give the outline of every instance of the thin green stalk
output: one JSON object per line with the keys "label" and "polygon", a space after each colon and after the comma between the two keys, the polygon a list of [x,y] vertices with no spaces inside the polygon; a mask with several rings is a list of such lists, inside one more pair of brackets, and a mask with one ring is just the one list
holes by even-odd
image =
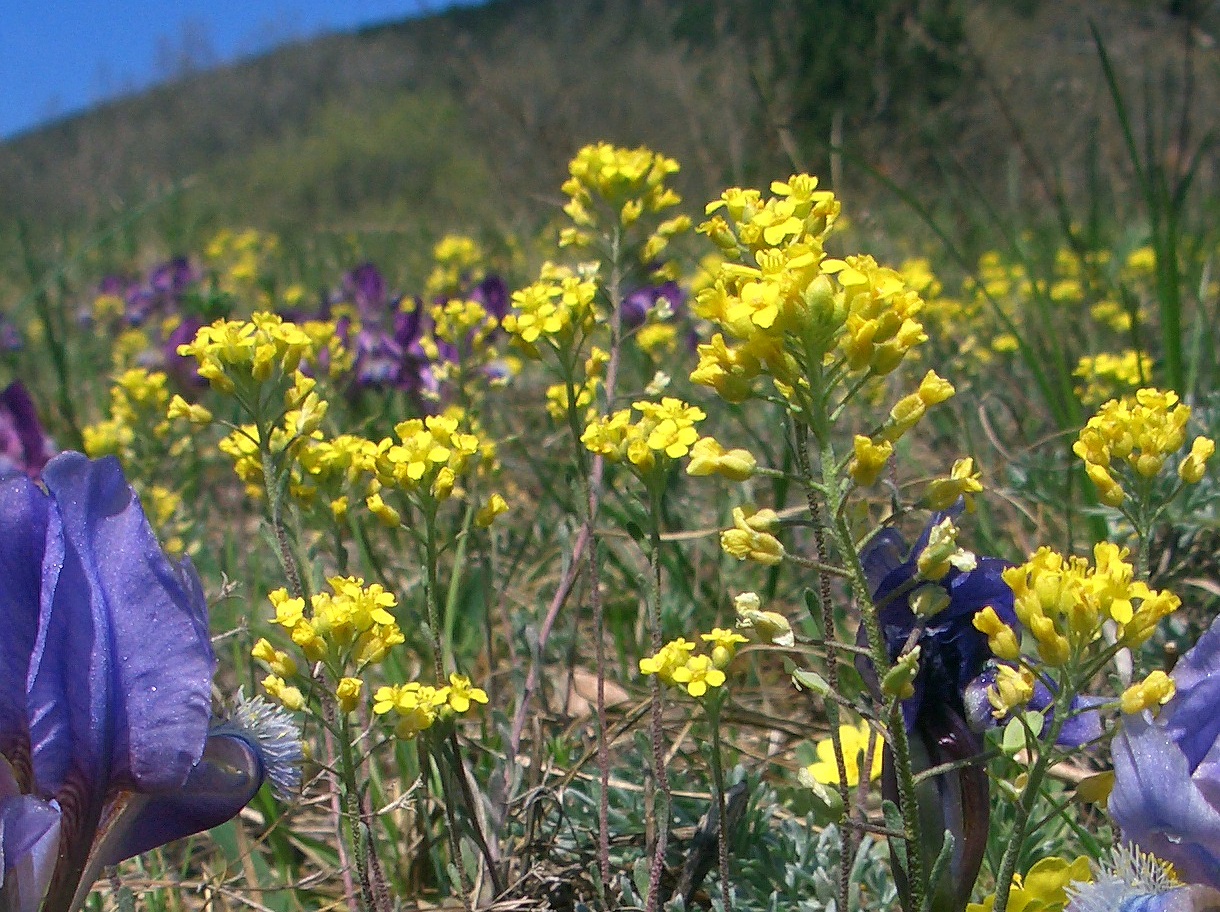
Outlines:
{"label": "thin green stalk", "polygon": [[[841,508],[840,481],[834,474],[835,454],[828,440],[823,444],[821,456],[824,487],[830,494],[828,527],[851,578],[851,584],[865,630],[872,661],[879,681],[883,679],[892,665],[881,630],[878,610],[873,601],[854,541]],[[909,744],[899,702],[895,700],[889,723],[889,740],[894,759],[896,779],[907,842],[907,878],[910,891],[912,908],[922,909],[927,887],[921,852],[923,844]]]}
{"label": "thin green stalk", "polygon": [[731,884],[729,874],[728,845],[728,827],[722,757],[720,718],[720,708],[724,693],[718,690],[709,696],[704,704],[712,731],[712,751],[711,760],[719,824],[718,829],[718,859],[724,912],[732,912]]}
{"label": "thin green stalk", "polygon": [[[663,707],[660,683],[657,675],[650,675],[651,699],[650,734],[654,771],[662,807],[655,813],[656,827],[656,841],[650,868],[649,883],[646,905],[647,912],[655,912],[659,905],[660,880],[663,872],[672,804],[672,795],[666,771],[662,739],[663,721],[662,717]],[[648,616],[653,654],[659,653],[662,647],[662,637],[660,617],[661,601],[661,535],[660,528],[661,502],[663,490],[657,482],[648,483],[650,532],[649,562],[650,572],[650,590],[648,598]]]}
{"label": "thin green stalk", "polygon": [[[363,823],[360,786],[357,777],[357,766],[352,749],[352,734],[346,713],[339,713],[337,739],[343,792],[342,796],[345,807],[343,816],[344,836],[352,847],[360,890],[361,907],[365,910],[378,910],[369,876],[367,859],[372,850],[371,841]],[[324,693],[322,697],[325,704],[330,703]],[[333,714],[333,707],[327,714]]]}
{"label": "thin green stalk", "polygon": [[[808,426],[797,422],[793,428],[798,469],[804,478],[808,507],[813,525],[819,568],[815,569],[819,585],[821,622],[826,653],[825,669],[830,692],[837,695],[840,691],[838,662],[839,652],[829,575],[820,568],[828,565],[829,559],[825,526],[822,520],[821,507],[817,498],[808,453]],[[838,889],[840,906],[846,910],[850,893],[851,859],[854,855],[855,831],[846,825],[851,801],[845,755],[840,734],[840,717],[838,704],[833,700],[823,701],[838,774],[837,787],[843,807],[840,823],[843,836],[843,850],[840,855]]]}
{"label": "thin green stalk", "polygon": [[434,673],[438,688],[443,685],[447,679],[444,672],[443,653],[441,638],[441,594],[439,582],[438,553],[435,524],[435,505],[428,501],[423,508],[424,518],[425,598],[432,638]]}
{"label": "thin green stalk", "polygon": [[1034,766],[1030,773],[1020,801],[1017,806],[1012,837],[1002,857],[1000,869],[997,875],[994,912],[1006,912],[1017,859],[1025,839],[1029,822],[1043,781],[1050,767],[1054,745],[1067,718],[1070,707],[1070,695],[1076,692],[1074,688],[1062,686],[1057,691],[1054,707],[1054,719]]}

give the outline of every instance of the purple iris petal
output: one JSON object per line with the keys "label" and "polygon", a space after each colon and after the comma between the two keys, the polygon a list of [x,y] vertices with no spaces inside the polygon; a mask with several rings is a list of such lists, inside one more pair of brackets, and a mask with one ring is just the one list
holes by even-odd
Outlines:
{"label": "purple iris petal", "polygon": [[1116,783],[1109,800],[1109,812],[1127,840],[1173,864],[1182,879],[1220,888],[1220,618],[1178,662],[1174,670],[1176,693],[1154,721],[1146,714],[1127,716],[1112,746]]}
{"label": "purple iris petal", "polygon": [[[923,780],[917,787],[922,831],[926,838],[922,847],[925,869],[930,871],[942,846],[942,834],[947,830],[954,836],[954,847],[948,870],[937,884],[933,908],[962,910],[968,902],[986,847],[989,828],[989,788],[986,770],[981,764],[965,762],[981,754],[982,746],[979,738],[953,709],[941,705],[922,714],[920,727],[911,731],[909,743],[913,767],[919,771],[950,763],[963,764],[956,771]],[[887,747],[883,756],[883,796],[896,803],[900,801],[891,752]],[[900,864],[892,866],[902,894],[906,895],[907,887]]]}
{"label": "purple iris petal", "polygon": [[[904,554],[902,539],[892,531],[879,532],[862,551],[861,560],[870,583],[889,657],[895,660],[915,630],[920,629],[917,642],[921,649],[920,670],[915,682],[916,693],[902,704],[907,727],[913,727],[926,699],[943,701],[965,718],[962,695],[968,683],[980,674],[991,655],[986,636],[972,626],[975,613],[990,605],[1004,622],[1017,625],[1011,589],[1002,580],[1001,573],[1010,564],[995,558],[980,558],[974,571],[951,570],[943,579],[935,583],[918,580],[918,558],[927,544],[931,529],[952,513],[934,513],[914,547]],[[944,590],[950,599],[947,607],[931,618],[921,619],[910,608],[910,596],[922,585],[934,585]],[[870,663],[861,655],[856,663],[866,680],[876,680]],[[861,645],[865,645],[861,627]]]}
{"label": "purple iris petal", "polygon": [[378,318],[389,307],[386,282],[378,268],[370,262],[365,262],[343,276],[343,290],[346,299],[352,301],[363,318]]}
{"label": "purple iris petal", "polygon": [[208,737],[203,757],[192,769],[181,787],[165,793],[134,796],[118,814],[95,849],[102,865],[111,865],[177,839],[205,831],[221,824],[234,817],[255,796],[263,781],[265,773],[260,755],[251,743],[235,735],[215,734]]}
{"label": "purple iris petal", "polygon": [[[902,702],[903,719],[910,738],[912,764],[917,773],[950,762],[963,763],[956,770],[931,777],[921,784],[916,795],[926,843],[920,847],[928,870],[943,846],[942,834],[948,829],[955,839],[947,875],[938,883],[933,908],[958,911],[965,908],[985,851],[989,819],[987,775],[981,765],[965,762],[982,754],[980,737],[967,727],[964,693],[969,682],[980,675],[991,655],[986,636],[973,627],[974,614],[990,605],[1003,620],[1016,624],[1012,592],[999,575],[1008,564],[995,558],[980,558],[974,571],[952,570],[937,583],[919,579],[918,560],[935,526],[961,509],[933,515],[914,546],[909,549],[894,530],[881,530],[859,555],[878,610],[883,639],[890,658],[895,660],[914,635],[921,652],[913,695]],[[910,596],[922,586],[938,586],[948,597],[946,608],[929,618],[918,618],[911,609]],[[855,664],[877,697],[881,695],[876,673],[868,658],[858,655]],[[890,800],[899,800],[889,745],[882,756],[889,772],[883,786]],[[897,882],[905,905],[909,905],[909,890],[900,875]],[[863,626],[859,634],[860,645],[867,645]]]}
{"label": "purple iris petal", "polygon": [[0,755],[7,756],[25,770],[19,774],[28,778],[28,714],[26,702],[26,678],[38,628],[41,576],[48,518],[48,508],[46,496],[26,476],[11,476],[0,482],[0,577],[5,582],[0,588],[0,627],[5,633],[0,639]]}
{"label": "purple iris petal", "polygon": [[[215,667],[202,588],[190,563],[175,564],[164,555],[116,459],[91,461],[79,453],[65,453],[48,462],[43,473],[46,492],[22,475],[0,480],[0,645],[0,910],[79,909],[102,862],[94,843],[100,827],[110,834],[117,821],[135,851],[217,823],[237,812],[258,788],[264,775],[264,741],[227,732],[208,741],[211,678]],[[173,807],[173,833],[153,811]],[[125,818],[125,809],[142,807],[145,813]],[[292,761],[291,743],[277,754]]]}
{"label": "purple iris petal", "polygon": [[500,276],[492,274],[486,277],[471,290],[469,297],[483,306],[488,313],[500,320],[507,315],[510,307],[510,298],[507,285]]}
{"label": "purple iris petal", "polygon": [[51,879],[58,854],[61,814],[58,808],[30,795],[5,795],[8,786],[16,787],[11,772],[7,772],[7,764],[0,757],[0,908],[8,912],[38,912]]}
{"label": "purple iris petal", "polygon": [[210,642],[198,623],[207,607],[196,603],[198,588],[184,586],[180,573],[161,550],[137,500],[114,459],[94,461],[70,452],[49,463],[43,477],[58,509],[52,513],[43,581],[44,610],[31,667],[30,701],[35,775],[42,787],[57,791],[74,765],[89,781],[105,788],[110,782],[140,789],[163,789],[180,785],[201,754],[210,714],[210,683],[215,664]]}
{"label": "purple iris petal", "polygon": [[49,459],[54,455],[55,450],[38,417],[35,405],[25,386],[19,381],[14,381],[0,393],[0,471],[20,471],[36,478]]}

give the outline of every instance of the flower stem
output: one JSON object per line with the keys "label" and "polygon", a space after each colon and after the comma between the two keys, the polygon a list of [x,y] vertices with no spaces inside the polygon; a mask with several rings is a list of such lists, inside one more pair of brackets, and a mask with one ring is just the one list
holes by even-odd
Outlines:
{"label": "flower stem", "polygon": [[[665,856],[672,805],[672,796],[666,771],[663,744],[663,707],[660,683],[656,675],[651,675],[651,690],[650,734],[655,778],[660,795],[661,808],[655,813],[656,827],[656,840],[650,869],[648,895],[646,902],[647,912],[654,912],[660,905],[659,891]],[[661,566],[660,559],[661,539],[660,522],[663,487],[653,479],[648,482],[650,533],[649,559],[650,571],[650,590],[647,602],[652,650],[655,655],[662,649],[662,636],[660,616],[661,604]]]}
{"label": "flower stem", "polygon": [[[826,657],[825,663],[827,682],[831,693],[840,693],[838,661],[839,652],[829,575],[821,568],[829,566],[825,524],[822,519],[822,509],[813,485],[814,481],[808,453],[808,426],[797,422],[793,428],[798,468],[804,480],[808,507],[813,525],[817,560],[815,569],[819,585],[820,622],[822,626]],[[846,911],[850,889],[851,859],[854,855],[855,832],[846,824],[850,800],[845,756],[840,735],[840,718],[838,705],[832,700],[823,702],[837,769],[837,789],[844,809],[840,821],[843,835],[843,850],[840,854],[839,875],[839,906]]]}
{"label": "flower stem", "polygon": [[722,759],[720,716],[720,709],[723,693],[719,691],[709,696],[705,706],[712,732],[712,746],[711,763],[719,823],[717,832],[718,840],[718,857],[723,909],[727,912],[732,912],[731,885],[729,875],[728,844],[728,827]]}
{"label": "flower stem", "polygon": [[996,877],[994,912],[1006,912],[1017,859],[1027,834],[1028,826],[1042,783],[1051,764],[1054,745],[1070,713],[1071,695],[1076,692],[1074,688],[1060,686],[1057,692],[1053,711],[1054,715],[1049,733],[1043,741],[1038,754],[1038,758],[1030,772],[1020,800],[1017,805],[1013,832],[1001,860],[1001,865]]}

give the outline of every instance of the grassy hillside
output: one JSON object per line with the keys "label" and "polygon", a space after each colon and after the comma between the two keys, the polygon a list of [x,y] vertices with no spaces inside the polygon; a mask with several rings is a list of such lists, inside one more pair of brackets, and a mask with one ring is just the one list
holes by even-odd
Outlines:
{"label": "grassy hillside", "polygon": [[[1139,109],[1144,90],[1166,136],[1176,129],[1183,60],[1182,21],[1155,4],[1096,0],[1072,3],[846,2],[723,0],[497,0],[484,6],[291,46],[249,62],[194,76],[57,124],[0,146],[0,224],[25,224],[35,239],[92,231],[154,200],[132,231],[176,244],[192,243],[219,224],[251,224],[324,242],[357,234],[386,249],[411,249],[437,233],[478,224],[532,229],[549,216],[565,162],[582,143],[601,138],[663,149],[684,163],[680,189],[691,199],[705,199],[729,182],[758,182],[799,166],[832,177],[831,141],[849,150],[833,162],[833,175],[868,214],[883,190],[873,170],[916,190],[929,204],[952,212],[977,193],[999,207],[1043,205],[1057,172],[1069,192],[1082,191],[1090,173],[1124,180],[1123,151],[1087,25],[1095,19]],[[1213,127],[1218,98],[1215,41],[1198,29],[1193,44],[1195,137]]]}

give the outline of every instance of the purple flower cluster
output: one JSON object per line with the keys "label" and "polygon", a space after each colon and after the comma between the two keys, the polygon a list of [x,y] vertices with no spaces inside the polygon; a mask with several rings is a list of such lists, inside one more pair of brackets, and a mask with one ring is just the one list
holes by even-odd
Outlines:
{"label": "purple flower cluster", "polygon": [[[401,294],[390,291],[384,277],[373,263],[364,263],[344,275],[340,292],[325,301],[320,316],[325,319],[336,317],[337,330],[354,357],[350,380],[353,391],[369,389],[392,389],[407,392],[421,402],[434,401],[440,394],[436,368],[442,362],[457,363],[462,353],[452,344],[432,338],[433,322],[423,301],[417,298],[409,301]],[[508,287],[499,276],[489,275],[462,292],[460,298],[477,301],[497,321],[507,314],[509,305]],[[433,344],[425,347],[425,338]]]}
{"label": "purple flower cluster", "polygon": [[186,257],[175,257],[154,267],[144,276],[134,278],[117,275],[106,276],[98,286],[98,295],[114,296],[122,300],[125,306],[123,316],[125,322],[133,326],[141,326],[153,318],[182,314],[184,298],[203,280],[203,272]]}

